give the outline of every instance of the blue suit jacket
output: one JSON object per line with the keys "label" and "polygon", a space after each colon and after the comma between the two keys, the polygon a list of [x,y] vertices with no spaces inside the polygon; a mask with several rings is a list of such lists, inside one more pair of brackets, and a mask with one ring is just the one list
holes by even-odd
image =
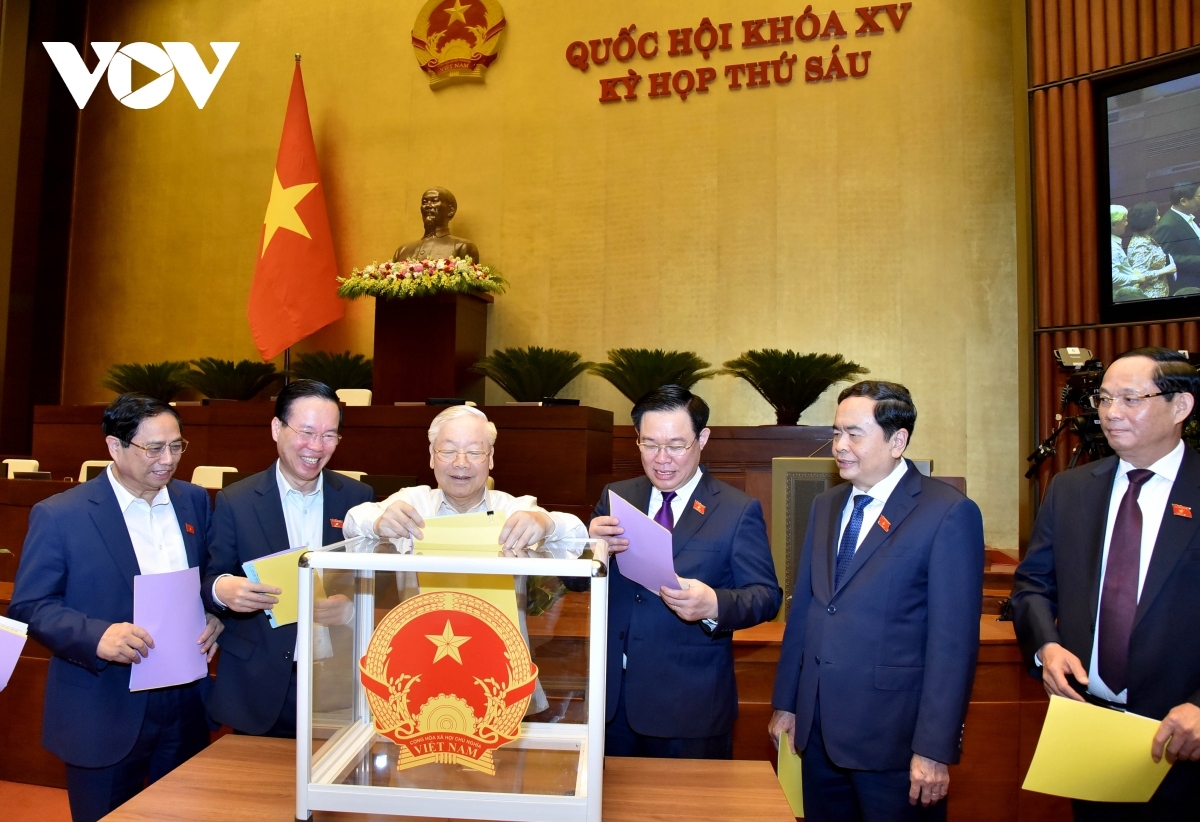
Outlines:
{"label": "blue suit jacket", "polygon": [[[273,463],[267,470],[251,476],[218,492],[209,537],[208,573],[201,588],[207,607],[224,620],[225,630],[219,640],[221,651],[217,676],[207,704],[210,715],[219,722],[248,734],[262,734],[269,730],[281,714],[288,691],[297,636],[296,624],[272,628],[265,612],[239,613],[221,607],[212,600],[212,585],[221,574],[245,575],[241,563],[291,548]],[[324,473],[323,544],[329,544],[343,540],[341,525],[333,526],[331,520],[343,520],[350,507],[376,499],[372,487],[327,469]]]}
{"label": "blue suit jacket", "polygon": [[[43,747],[70,765],[93,768],[111,766],[130,752],[143,723],[148,692],[129,692],[130,665],[100,660],[95,653],[103,633],[114,623],[133,622],[133,578],[140,573],[137,557],[106,471],[91,480],[33,506],[8,615],[30,625],[30,635],[53,652],[48,671],[43,724]],[[209,497],[203,488],[173,479],[167,487],[179,524],[189,563],[204,575],[205,539],[210,517]]]}
{"label": "blue suit jacket", "polygon": [[819,686],[822,734],[830,759],[840,767],[874,771],[907,769],[914,752],[949,765],[960,761],[962,732],[978,654],[984,551],[982,520],[977,505],[947,484],[921,475],[909,460],[908,469],[884,506],[881,518],[890,522],[886,532],[879,521],[864,524],[868,531],[839,588],[833,587],[842,511],[853,487],[846,482],[814,499],[777,672],[772,706],[796,714],[795,740],[798,751],[808,743]]}
{"label": "blue suit jacket", "polygon": [[[610,563],[606,701],[608,721],[614,717],[620,688],[623,647],[628,658],[625,678],[627,719],[632,730],[645,735],[671,738],[698,738],[730,733],[737,711],[737,695],[733,664],[732,633],[774,618],[782,601],[759,502],[704,472],[691,499],[704,507],[704,514],[689,504],[673,529],[674,566],[678,576],[700,580],[714,589],[718,600],[718,626],[710,633],[699,623],[685,622],[664,605],[660,597],[621,575],[619,554]],[[592,517],[609,515],[609,489],[646,513],[653,487],[645,476],[607,485]]]}

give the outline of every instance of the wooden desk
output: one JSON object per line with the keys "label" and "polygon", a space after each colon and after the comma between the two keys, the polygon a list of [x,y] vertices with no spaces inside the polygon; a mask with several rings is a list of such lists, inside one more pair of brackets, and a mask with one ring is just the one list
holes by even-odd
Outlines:
{"label": "wooden desk", "polygon": [[[194,758],[105,818],[111,822],[208,822],[216,817],[225,822],[293,822],[295,809],[295,749],[292,741],[227,735]],[[603,813],[604,822],[639,822],[680,819],[721,822],[729,820],[791,822],[793,817],[769,763],[752,761],[724,762],[606,758]],[[314,814],[314,822],[372,822],[399,817],[318,812]]]}

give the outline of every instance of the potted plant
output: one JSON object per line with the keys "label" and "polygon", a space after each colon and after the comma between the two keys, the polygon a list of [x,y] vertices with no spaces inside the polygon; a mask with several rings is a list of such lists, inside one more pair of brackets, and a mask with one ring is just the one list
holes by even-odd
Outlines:
{"label": "potted plant", "polygon": [[582,360],[578,352],[533,346],[526,348],[509,348],[495,351],[489,356],[475,364],[471,369],[489,377],[518,402],[535,402],[555,397],[574,379],[594,364]]}
{"label": "potted plant", "polygon": [[142,364],[138,363],[113,364],[100,384],[118,394],[133,393],[143,394],[167,402],[174,400],[186,387],[184,380],[189,369],[189,363],[185,361],[165,361],[157,363]]}
{"label": "potted plant", "polygon": [[711,364],[690,351],[665,351],[661,349],[629,348],[620,348],[608,351],[608,362],[591,365],[590,371],[608,381],[633,403],[651,391],[664,385],[674,384],[689,389],[700,380],[708,379],[717,374],[718,370],[708,370]]}
{"label": "potted plant", "polygon": [[748,381],[776,411],[777,425],[797,425],[802,413],[818,399],[823,392],[833,384],[853,379],[869,373],[868,369],[856,363],[847,361],[839,354],[797,353],[791,350],[764,349],[746,351],[736,358],[724,363],[723,372]]}
{"label": "potted plant", "polygon": [[503,276],[494,269],[465,257],[449,257],[435,260],[410,260],[369,264],[361,269],[355,268],[349,277],[339,278],[339,296],[350,299],[367,296],[395,299],[428,296],[443,293],[492,292],[503,293],[507,284]]}
{"label": "potted plant", "polygon": [[211,399],[228,400],[251,400],[281,379],[283,375],[277,372],[274,364],[248,360],[234,361],[208,357],[191,361],[195,369],[185,373],[182,378],[186,386]]}
{"label": "potted plant", "polygon": [[301,354],[295,358],[289,374],[298,379],[311,379],[325,384],[336,391],[343,388],[354,389],[372,389],[373,360],[362,354],[353,354],[348,350],[341,353],[332,353],[320,351]]}

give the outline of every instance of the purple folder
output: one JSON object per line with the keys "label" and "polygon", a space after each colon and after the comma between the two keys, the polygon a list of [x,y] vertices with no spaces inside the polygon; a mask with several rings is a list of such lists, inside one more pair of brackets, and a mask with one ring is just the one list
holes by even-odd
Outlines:
{"label": "purple folder", "polygon": [[193,682],[207,675],[207,662],[197,641],[205,629],[205,617],[200,595],[199,569],[194,567],[182,571],[136,576],[134,580],[134,623],[149,632],[155,646],[144,659],[131,667],[130,691],[139,691]]}
{"label": "purple folder", "polygon": [[12,631],[0,629],[0,691],[4,690],[7,685],[14,670],[26,641],[26,636]]}
{"label": "purple folder", "polygon": [[624,531],[623,537],[629,540],[629,547],[617,556],[621,574],[659,596],[660,586],[678,590],[682,587],[674,571],[672,533],[622,498],[610,491],[610,515],[616,518]]}

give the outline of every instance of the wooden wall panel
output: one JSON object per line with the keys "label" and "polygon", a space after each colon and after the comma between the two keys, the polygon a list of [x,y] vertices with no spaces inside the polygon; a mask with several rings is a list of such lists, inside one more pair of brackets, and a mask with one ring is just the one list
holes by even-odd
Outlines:
{"label": "wooden wall panel", "polygon": [[1028,5],[1028,37],[1030,57],[1030,86],[1035,87],[1122,65],[1200,44],[1200,0],[1031,0]]}

